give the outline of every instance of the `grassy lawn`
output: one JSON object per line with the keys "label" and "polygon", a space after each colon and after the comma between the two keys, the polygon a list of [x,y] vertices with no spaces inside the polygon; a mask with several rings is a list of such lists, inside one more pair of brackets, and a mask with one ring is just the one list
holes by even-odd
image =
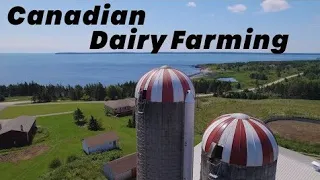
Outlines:
{"label": "grassy lawn", "polygon": [[60,104],[49,104],[51,103],[45,104],[24,105],[17,106],[13,106],[9,107],[2,111],[0,111],[0,119],[8,119],[23,115],[42,115],[47,114],[64,112],[73,111],[78,107],[81,109],[87,109],[91,107],[95,107],[102,111],[103,111],[103,102],[101,103],[94,103],[90,104],[82,103]]}
{"label": "grassy lawn", "polygon": [[31,102],[31,96],[16,96],[12,97],[7,97],[5,100],[5,102],[9,102],[24,101],[29,101],[30,100]]}
{"label": "grassy lawn", "polygon": [[[97,134],[102,132],[91,132],[85,128],[77,127],[73,122],[72,114],[69,115],[64,115],[39,118],[37,120],[37,125],[47,129],[49,133],[49,136],[44,143],[49,146],[49,150],[42,154],[30,160],[22,161],[17,164],[11,163],[0,163],[1,178],[6,179],[35,179],[39,176],[47,172],[49,163],[55,158],[58,157],[64,162],[69,155],[79,155],[83,154],[81,144],[81,139]],[[120,146],[122,149],[124,154],[132,153],[136,151],[136,139],[135,130],[126,127],[127,123],[129,117],[118,118],[108,117],[104,116],[103,104],[74,104],[62,105],[57,105],[27,106],[20,106],[8,108],[1,114],[1,118],[5,117],[10,118],[24,114],[28,111],[28,115],[43,114],[68,111],[73,110],[77,107],[81,108],[85,115],[92,115],[101,120],[106,131],[116,131],[120,139]],[[39,113],[36,113],[38,109]]]}
{"label": "grassy lawn", "polygon": [[[65,115],[37,118],[37,124],[48,131],[49,135],[44,142],[39,143],[49,146],[49,150],[42,154],[29,160],[21,161],[17,164],[0,162],[1,179],[35,179],[47,172],[49,163],[58,156],[61,160],[65,161],[68,156],[73,155],[82,155],[81,140],[82,139],[102,132],[93,132],[89,131],[85,128],[77,127],[73,122],[72,114]],[[293,115],[320,118],[320,113],[319,109],[320,105],[320,101],[296,100],[276,99],[278,100],[239,100],[216,98],[199,98],[196,112],[195,133],[195,145],[201,141],[202,134],[208,123],[218,116],[226,113],[243,112],[258,118],[264,119],[273,115]],[[77,104],[55,104],[43,105],[21,106],[10,107],[4,110],[0,114],[0,118],[13,118],[22,115],[33,115],[72,111],[79,107],[84,112],[86,116],[92,115],[101,120],[106,131],[115,131],[120,137],[120,145],[124,154],[129,154],[136,151],[136,134],[135,129],[131,129],[126,127],[129,117],[118,118],[106,117],[104,114],[103,104],[88,104],[81,103]],[[288,142],[282,139],[279,143],[291,147],[285,144]]]}

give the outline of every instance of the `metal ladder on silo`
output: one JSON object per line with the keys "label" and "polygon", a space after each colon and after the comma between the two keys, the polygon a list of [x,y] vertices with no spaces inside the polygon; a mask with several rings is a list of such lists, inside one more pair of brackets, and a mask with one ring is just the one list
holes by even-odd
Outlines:
{"label": "metal ladder on silo", "polygon": [[213,173],[209,173],[208,179],[210,180],[214,180],[219,178],[219,174],[221,165],[221,162],[217,163],[218,164],[211,162],[213,161],[208,160],[207,162],[213,166],[217,167],[217,171]]}
{"label": "metal ladder on silo", "polygon": [[139,114],[143,114],[144,112],[146,101],[146,90],[141,91],[139,92],[139,96],[137,100],[137,105],[136,109]]}

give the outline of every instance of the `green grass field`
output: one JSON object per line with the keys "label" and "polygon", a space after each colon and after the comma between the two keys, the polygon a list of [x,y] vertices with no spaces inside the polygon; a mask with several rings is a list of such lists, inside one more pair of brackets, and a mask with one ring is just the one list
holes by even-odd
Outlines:
{"label": "green grass field", "polygon": [[[48,165],[54,158],[59,157],[64,162],[69,155],[79,155],[83,154],[81,146],[81,139],[102,132],[92,132],[80,127],[76,126],[73,121],[72,114],[68,115],[63,115],[48,117],[37,118],[37,125],[48,130],[49,135],[43,143],[49,146],[49,150],[33,159],[22,161],[16,164],[12,163],[0,163],[1,179],[36,179],[43,174],[48,172]],[[287,100],[283,99],[271,100],[239,100],[216,98],[200,98],[197,104],[195,128],[195,145],[201,141],[202,134],[209,122],[220,115],[227,113],[242,112],[263,119],[273,115],[291,115],[320,118],[320,113],[319,109],[320,105],[320,101],[296,100]],[[86,116],[92,115],[101,120],[106,131],[116,131],[120,138],[120,145],[125,155],[136,151],[136,134],[135,129],[131,129],[126,127],[129,117],[118,118],[108,117],[104,115],[103,103],[93,104],[88,104],[80,103],[78,104],[56,104],[42,105],[20,106],[10,107],[0,112],[0,119],[13,118],[22,115],[32,115],[47,114],[61,112],[72,111],[79,107],[84,112]]]}
{"label": "green grass field", "polygon": [[220,115],[228,113],[237,113],[241,112],[261,119],[265,119],[271,116],[300,116],[307,117],[320,118],[320,113],[319,109],[320,105],[320,101],[304,100],[277,99],[257,100],[247,100],[233,99],[215,98],[200,98],[198,101],[198,107],[196,113],[196,117],[195,132],[200,134],[204,131],[207,126],[207,124]]}
{"label": "green grass field", "polygon": [[[35,179],[48,171],[48,165],[51,160],[57,157],[64,160],[70,155],[79,155],[83,154],[82,150],[81,141],[83,138],[97,134],[102,132],[92,132],[84,128],[76,126],[73,121],[72,114],[68,115],[63,115],[48,117],[37,118],[37,125],[47,129],[49,133],[49,136],[44,143],[50,147],[45,153],[30,160],[22,161],[17,164],[9,163],[0,163],[1,178],[6,179]],[[124,154],[132,153],[136,151],[136,139],[135,130],[126,127],[129,117],[118,118],[106,117],[104,114],[103,104],[70,104],[64,105],[60,104],[57,105],[20,106],[11,107],[1,112],[0,118],[13,118],[20,115],[26,114],[30,115],[45,114],[60,112],[71,111],[78,107],[82,109],[85,115],[92,115],[101,120],[106,131],[116,131],[121,140],[120,141],[120,146]]]}

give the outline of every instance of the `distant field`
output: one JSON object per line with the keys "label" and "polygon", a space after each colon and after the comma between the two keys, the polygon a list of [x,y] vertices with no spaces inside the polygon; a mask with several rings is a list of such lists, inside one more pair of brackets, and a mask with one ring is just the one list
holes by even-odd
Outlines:
{"label": "distant field", "polygon": [[247,65],[243,65],[243,66],[239,68],[223,69],[219,69],[218,70],[217,65],[207,65],[206,67],[211,68],[209,69],[213,72],[213,76],[206,77],[209,78],[233,78],[237,80],[241,85],[241,89],[253,88],[256,87],[256,80],[250,78],[250,74],[253,73],[261,73],[265,74],[268,78],[268,80],[260,80],[258,81],[260,85],[265,84],[269,84],[267,83],[273,82],[281,78],[300,73],[296,68],[291,68],[283,70],[281,72],[279,78],[278,76],[275,69],[265,70],[260,72],[260,71],[253,70],[247,69],[251,67],[252,66]]}
{"label": "distant field", "polygon": [[[50,148],[42,154],[32,159],[23,161],[16,163],[0,163],[1,179],[35,179],[48,171],[48,165],[52,159],[59,157],[64,162],[69,155],[78,155],[83,154],[81,147],[81,139],[102,132],[91,132],[84,128],[77,127],[73,122],[72,115],[65,115],[37,118],[37,125],[48,130],[49,135],[44,142],[39,145],[45,145]],[[319,109],[320,105],[320,101],[294,100],[286,100],[282,99],[276,100],[259,100],[255,101],[249,100],[239,100],[216,98],[199,98],[197,105],[195,127],[195,145],[201,141],[202,134],[209,122],[220,115],[227,113],[242,112],[263,119],[273,115],[293,115],[320,118],[320,113]],[[7,118],[13,118],[22,115],[34,115],[73,111],[78,107],[84,111],[85,115],[93,115],[102,121],[106,131],[116,131],[120,137],[120,145],[125,155],[136,151],[136,134],[135,129],[131,129],[126,127],[129,117],[118,118],[108,117],[104,115],[103,103],[86,104],[82,103],[76,104],[55,104],[43,105],[17,106],[9,107],[0,113],[0,119]],[[285,139],[282,143],[287,143]]]}
{"label": "distant field", "polygon": [[5,100],[5,102],[11,102],[22,101],[26,101],[30,100],[31,102],[31,96],[17,96],[13,97],[7,97]]}

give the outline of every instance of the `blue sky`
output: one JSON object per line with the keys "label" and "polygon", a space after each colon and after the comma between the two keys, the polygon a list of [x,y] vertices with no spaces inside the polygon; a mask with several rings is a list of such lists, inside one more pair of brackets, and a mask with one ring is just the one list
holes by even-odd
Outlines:
{"label": "blue sky", "polygon": [[[68,26],[64,25],[56,26],[30,26],[25,21],[22,25],[16,26],[9,24],[7,17],[9,10],[13,7],[18,5],[24,7],[28,12],[34,9],[59,9],[65,12],[70,9],[80,9],[85,10],[92,9],[96,5],[103,5],[107,1],[61,0],[50,1],[36,0],[24,0],[23,2],[16,0],[1,2],[0,13],[0,52],[43,52],[78,51],[90,51],[89,47],[93,30],[99,30],[104,31],[111,35],[114,34],[129,34],[132,27],[138,27],[138,34],[167,34],[171,37],[175,30],[186,30],[188,34],[196,33],[199,34],[245,34],[248,27],[253,27],[256,33],[264,33],[269,34],[271,38],[276,34],[289,34],[289,40],[286,52],[296,52],[303,53],[307,52],[316,53],[320,53],[320,0],[223,0],[195,0],[191,1],[179,0],[164,0],[160,1],[156,0],[111,0],[111,12],[116,9],[125,9],[129,10],[140,9],[145,10],[146,14],[146,20],[143,26],[87,26],[83,25],[75,26]],[[168,51],[171,44],[171,40],[167,40],[161,51]],[[150,51],[151,44],[146,44],[144,51]],[[111,51],[107,47],[101,51]],[[186,51],[183,47],[178,51]]]}

